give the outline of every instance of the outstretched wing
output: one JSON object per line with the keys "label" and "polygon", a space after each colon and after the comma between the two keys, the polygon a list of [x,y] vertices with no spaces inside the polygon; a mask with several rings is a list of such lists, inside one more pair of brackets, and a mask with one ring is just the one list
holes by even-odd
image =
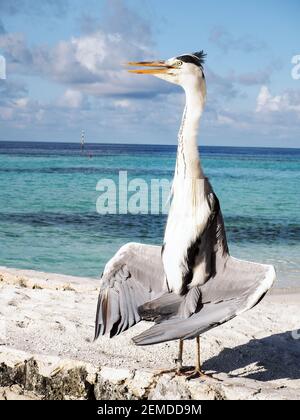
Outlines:
{"label": "outstretched wing", "polygon": [[140,316],[138,312],[138,307],[149,301],[154,299],[160,296],[166,292],[164,288],[164,272],[161,257],[161,247],[134,243],[129,243],[122,247],[112,259],[107,264],[101,279],[101,287],[99,295],[97,309],[95,325],[95,339],[100,335],[107,334],[112,337],[124,331],[140,321]]}
{"label": "outstretched wing", "polygon": [[200,334],[226,322],[233,318],[237,315],[250,309],[257,304],[261,300],[272,285],[276,277],[274,267],[270,265],[265,265],[239,260],[229,256],[216,259],[218,264],[216,276],[212,278],[200,287],[201,293],[201,305],[198,311],[194,313],[189,317],[182,317],[179,313],[170,317],[158,320],[158,323],[138,336],[133,339],[136,345],[148,345],[176,339],[190,339],[199,336]]}

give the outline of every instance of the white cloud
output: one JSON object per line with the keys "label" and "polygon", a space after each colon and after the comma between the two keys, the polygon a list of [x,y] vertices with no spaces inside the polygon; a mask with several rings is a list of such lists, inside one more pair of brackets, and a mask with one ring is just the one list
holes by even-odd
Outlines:
{"label": "white cloud", "polygon": [[256,112],[273,111],[279,111],[281,104],[281,96],[277,95],[279,96],[272,97],[269,90],[267,86],[262,86],[258,95],[256,103]]}
{"label": "white cloud", "polygon": [[68,89],[59,100],[58,103],[61,106],[71,108],[79,108],[82,106],[83,102],[83,94],[80,92],[72,89]]}
{"label": "white cloud", "polygon": [[262,86],[256,100],[256,112],[261,112],[265,113],[272,112],[300,112],[300,94],[293,92],[289,91],[285,92],[281,95],[272,96],[267,86]]}
{"label": "white cloud", "polygon": [[232,125],[234,124],[234,120],[231,118],[225,115],[219,114],[217,116],[217,120],[219,124],[224,125]]}
{"label": "white cloud", "polygon": [[60,41],[52,47],[37,46],[30,48],[23,34],[15,33],[0,35],[0,47],[4,50],[8,63],[8,71],[15,74],[36,75],[50,79],[61,84],[66,84],[71,88],[95,96],[121,96],[125,95],[136,96],[154,96],[162,92],[169,92],[175,89],[171,84],[164,84],[154,78],[146,77],[137,77],[128,73],[124,65],[128,60],[152,59],[153,55],[150,50],[150,39],[149,43],[149,49],[145,48],[145,38],[142,43],[117,32],[106,33],[99,29],[92,33]]}
{"label": "white cloud", "polygon": [[14,101],[15,105],[17,108],[21,108],[25,109],[27,106],[29,102],[29,98],[27,97],[23,97],[18,99],[17,99]]}
{"label": "white cloud", "polygon": [[74,54],[76,59],[81,66],[86,68],[90,71],[95,74],[101,73],[105,59],[108,55],[108,43],[104,34],[97,32],[94,34],[89,36],[85,36],[80,38],[72,38],[71,43],[74,47]]}

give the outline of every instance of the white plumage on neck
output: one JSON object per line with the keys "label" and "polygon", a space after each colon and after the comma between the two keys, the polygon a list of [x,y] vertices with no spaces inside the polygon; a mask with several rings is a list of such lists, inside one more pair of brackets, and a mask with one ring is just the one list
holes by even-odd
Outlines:
{"label": "white plumage on neck", "polygon": [[[177,293],[182,289],[184,273],[189,269],[186,266],[186,258],[188,249],[192,243],[194,243],[205,227],[210,213],[210,208],[206,198],[204,175],[201,165],[198,150],[197,141],[199,122],[203,111],[206,94],[204,80],[198,81],[195,87],[195,79],[192,79],[194,83],[187,84],[184,88],[186,95],[186,103],[178,136],[178,145],[176,165],[172,194],[172,200],[165,233],[164,242],[163,263],[168,284],[169,289]],[[205,260],[200,267],[197,267],[198,279],[205,278],[205,272],[201,273],[201,270],[205,270]],[[190,284],[195,285],[195,280]]]}
{"label": "white plumage on neck", "polygon": [[185,87],[186,99],[186,103],[178,136],[178,145],[176,166],[175,177],[178,176],[181,178],[193,178],[198,179],[204,177],[200,161],[197,142],[198,138],[198,131],[200,119],[204,108],[206,94],[205,89],[198,80],[198,83],[190,85],[189,84]]}

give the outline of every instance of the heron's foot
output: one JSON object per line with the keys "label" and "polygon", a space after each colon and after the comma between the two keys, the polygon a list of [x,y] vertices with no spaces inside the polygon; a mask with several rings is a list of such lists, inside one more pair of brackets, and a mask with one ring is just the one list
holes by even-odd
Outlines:
{"label": "heron's foot", "polygon": [[176,366],[170,369],[163,369],[158,371],[154,376],[160,376],[166,374],[174,373],[176,375],[183,375],[185,370],[182,365],[182,360],[180,359],[175,359],[174,361],[176,365]]}
{"label": "heron's foot", "polygon": [[183,374],[182,369],[181,369],[177,367],[173,367],[175,368],[167,369],[162,369],[155,373],[154,376],[160,376],[165,374],[169,374],[172,373],[176,375],[181,375]]}
{"label": "heron's foot", "polygon": [[202,371],[201,369],[195,368],[192,372],[190,371],[185,372],[186,378],[186,380],[198,379],[198,378],[202,380],[213,380],[211,379],[222,382],[221,381],[220,379],[215,377],[211,374],[208,374]]}

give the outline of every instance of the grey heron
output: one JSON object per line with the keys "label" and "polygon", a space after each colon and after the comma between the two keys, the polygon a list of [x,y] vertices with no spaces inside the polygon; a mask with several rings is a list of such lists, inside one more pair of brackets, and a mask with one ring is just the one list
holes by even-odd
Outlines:
{"label": "grey heron", "polygon": [[186,54],[163,61],[137,62],[130,62],[129,65],[142,68],[129,70],[131,73],[152,75],[182,87],[186,97],[186,103],[179,132],[176,164],[172,190],[172,199],[162,247],[131,243],[124,245],[106,265],[102,276],[95,323],[95,339],[101,335],[107,334],[111,337],[118,335],[141,320],[155,321],[155,325],[132,339],[136,345],[150,345],[172,340],[179,340],[179,353],[177,361],[177,372],[182,370],[183,341],[189,339],[196,339],[196,364],[194,374],[203,376],[200,363],[200,334],[229,320],[254,306],[261,300],[273,283],[276,276],[273,266],[235,259],[229,253],[223,219],[218,199],[209,181],[205,176],[201,165],[197,142],[199,122],[204,109],[206,97],[206,84],[203,67],[205,55],[202,51],[191,54]]}

